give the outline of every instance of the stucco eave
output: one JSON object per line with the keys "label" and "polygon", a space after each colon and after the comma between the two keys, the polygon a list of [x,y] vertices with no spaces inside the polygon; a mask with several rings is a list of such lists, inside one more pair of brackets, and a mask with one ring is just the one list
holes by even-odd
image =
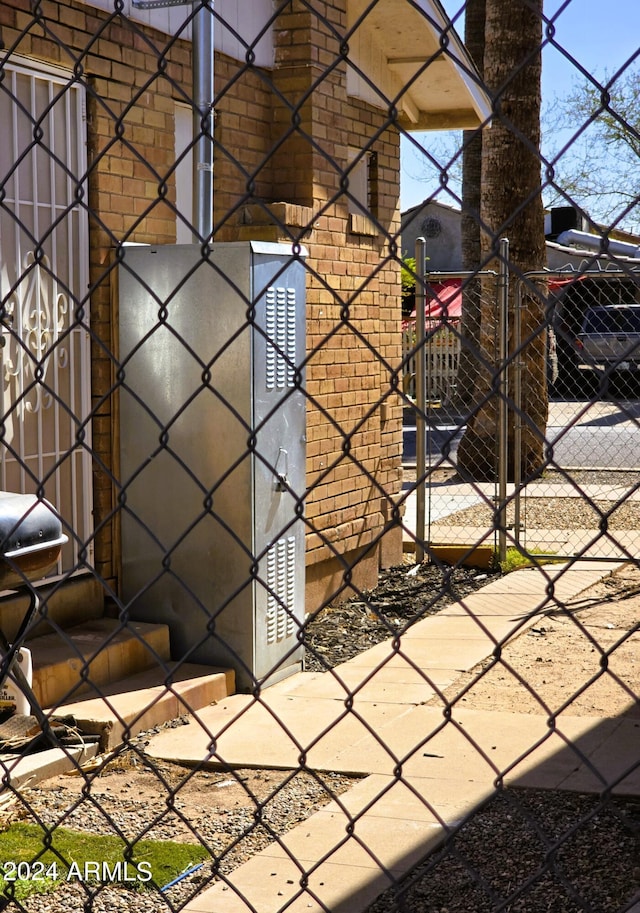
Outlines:
{"label": "stucco eave", "polygon": [[352,52],[353,70],[362,77],[353,79],[354,94],[367,94],[367,85],[377,86],[378,99],[385,98],[399,111],[398,124],[408,130],[475,128],[486,125],[490,119],[491,103],[473,62],[438,0],[379,0],[372,6],[368,0],[348,0],[349,43]]}

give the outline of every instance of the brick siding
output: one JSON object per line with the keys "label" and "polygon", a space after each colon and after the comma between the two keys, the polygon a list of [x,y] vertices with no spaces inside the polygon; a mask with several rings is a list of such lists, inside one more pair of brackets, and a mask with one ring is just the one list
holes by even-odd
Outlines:
{"label": "brick siding", "polygon": [[[292,2],[276,26],[276,67],[271,73],[242,69],[238,62],[216,54],[216,141],[214,222],[216,241],[247,239],[299,240],[309,250],[307,291],[308,361],[307,558],[318,602],[339,588],[345,563],[368,554],[352,577],[357,586],[372,586],[377,565],[401,560],[401,536],[398,527],[382,538],[401,484],[401,405],[392,391],[401,357],[398,261],[388,258],[389,240],[399,232],[399,136],[393,128],[383,129],[383,113],[346,95],[346,63],[333,66],[340,49],[334,34],[303,5]],[[117,500],[109,474],[117,472],[117,418],[110,390],[114,381],[115,309],[113,249],[121,240],[165,244],[175,242],[174,105],[191,97],[190,46],[160,33],[75,2],[43,1],[38,22],[19,0],[7,0],[0,9],[5,46],[20,55],[70,68],[80,65],[87,83],[92,357],[93,439],[98,458],[95,474],[96,571],[106,579],[116,577],[118,564],[117,525],[114,520]],[[375,155],[370,199],[381,230],[361,234],[351,233],[347,199],[339,186],[350,148],[366,148]],[[344,2],[317,4],[339,29],[345,26]],[[292,104],[298,126],[291,135]]]}

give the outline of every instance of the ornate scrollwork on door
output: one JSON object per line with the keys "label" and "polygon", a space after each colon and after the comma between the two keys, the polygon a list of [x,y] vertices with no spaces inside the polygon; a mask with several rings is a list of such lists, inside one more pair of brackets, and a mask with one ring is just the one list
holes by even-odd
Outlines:
{"label": "ornate scrollwork on door", "polygon": [[58,342],[60,335],[64,329],[69,309],[68,297],[59,291],[47,257],[36,260],[34,252],[30,251],[24,256],[22,278],[5,300],[3,321],[8,328],[10,344],[4,354],[4,381],[9,384],[14,377],[24,395],[20,396],[19,408],[33,414],[50,407],[54,399],[46,383],[52,360],[56,360],[57,368],[64,369],[68,366],[68,348]]}

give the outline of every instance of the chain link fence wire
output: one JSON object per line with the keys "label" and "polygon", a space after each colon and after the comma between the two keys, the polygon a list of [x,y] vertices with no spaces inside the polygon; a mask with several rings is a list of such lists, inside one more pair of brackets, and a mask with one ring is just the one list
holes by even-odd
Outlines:
{"label": "chain link fence wire", "polygon": [[[572,497],[577,482],[581,508],[570,509],[565,521],[572,517],[570,528],[581,530],[579,536],[572,532],[567,543],[573,542],[574,553],[585,553],[592,547],[600,557],[632,557],[634,532],[635,455],[629,445],[637,428],[634,401],[636,381],[635,353],[637,342],[632,326],[638,294],[638,274],[632,269],[620,271],[611,265],[592,276],[585,275],[576,283],[567,283],[565,273],[559,272],[546,279],[555,289],[551,314],[555,362],[548,370],[556,403],[552,401],[546,438],[549,463],[537,493],[543,498],[553,494],[552,489],[544,489],[544,480],[562,485],[567,496]],[[545,510],[544,501],[538,503],[538,512],[529,499],[531,529],[536,527],[535,515]],[[604,432],[596,448],[594,434],[598,428]],[[557,540],[553,547],[560,554],[563,546]]]}
{"label": "chain link fence wire", "polygon": [[[588,81],[585,106],[573,103],[574,124],[560,152],[544,153],[520,126],[507,91],[538,59],[528,51],[489,86],[456,33],[484,21],[484,4],[470,1],[446,12],[435,2],[255,0],[250,13],[234,0],[185,4],[6,0],[0,11],[0,258],[2,406],[2,552],[0,742],[0,905],[6,910],[254,911],[624,911],[638,906],[638,447],[638,238],[630,231],[639,201],[627,174],[618,211],[605,219],[587,209],[620,188],[588,198],[564,177],[564,166],[585,144],[616,174],[602,134],[633,150],[638,127],[625,101],[636,71],[634,58],[615,60],[614,76],[596,77],[560,40],[563,15],[577,0],[543,12],[541,2],[501,5],[522,28],[502,34],[499,0],[487,0],[486,49],[511,48],[530,30]],[[435,172],[438,191],[476,226],[482,241],[450,271],[408,262],[400,218],[401,143]],[[509,217],[495,226],[456,182],[463,155],[487,129],[537,157],[534,187],[521,198],[513,191]],[[526,262],[522,222],[544,193],[558,199],[541,263]],[[420,279],[427,268],[424,341],[402,309],[402,269]],[[441,156],[425,131],[457,129],[454,151]],[[414,514],[420,493],[426,497],[427,529],[423,539]],[[425,465],[415,463],[416,428],[425,430]],[[419,403],[414,379],[426,363],[426,401]],[[495,562],[499,540],[520,569]],[[206,37],[216,54],[196,57]]]}
{"label": "chain link fence wire", "polygon": [[[553,555],[583,556],[591,551],[600,558],[632,558],[637,519],[634,515],[636,461],[634,435],[637,424],[634,395],[637,367],[635,321],[638,277],[634,271],[624,272],[611,267],[577,278],[575,268],[529,275],[528,281],[537,283],[537,296],[547,311],[546,374],[552,397],[546,429],[544,470],[524,483],[520,475],[514,477],[505,519],[511,542]],[[513,454],[500,470],[500,428],[493,453],[496,483],[475,484],[467,502],[451,500],[449,490],[440,498],[436,486],[428,488],[430,514],[438,525],[427,533],[432,544],[445,541],[478,541],[483,529],[491,526],[499,479],[507,477],[511,463],[519,471],[522,432],[527,426],[522,414],[521,389],[527,382],[528,360],[519,317],[526,305],[522,287],[518,289],[515,305],[505,317],[514,352],[504,376],[509,388],[509,418],[504,447]],[[445,447],[454,454],[450,472],[455,473],[455,454],[465,423],[452,392],[458,383],[443,397],[426,397],[431,420],[427,427],[427,444],[435,440],[435,467],[442,468]],[[429,354],[436,348],[427,335],[427,387],[432,390],[439,381],[428,377],[432,372],[445,379],[448,371]],[[455,377],[478,375],[456,348]],[[448,281],[471,283],[475,274],[468,273]],[[430,331],[435,340],[442,331],[439,325]],[[557,519],[551,527],[547,519],[552,513]],[[495,351],[498,328],[492,330]],[[594,437],[594,429],[602,429],[602,434]],[[497,315],[500,305],[491,303]]]}
{"label": "chain link fence wire", "polygon": [[[448,542],[477,542],[483,540],[486,529],[464,527],[464,510],[482,504],[492,514],[498,494],[499,464],[499,434],[492,449],[493,481],[475,483],[471,489],[461,489],[460,497],[454,497],[457,485],[465,485],[458,472],[457,450],[467,419],[480,405],[472,402],[477,379],[487,362],[487,357],[470,345],[469,329],[472,322],[479,328],[481,311],[485,311],[485,344],[487,352],[496,353],[499,346],[500,310],[493,291],[482,287],[482,278],[494,278],[496,274],[478,271],[474,273],[431,273],[426,284],[426,313],[424,339],[422,343],[416,331],[417,322],[415,309],[403,323],[403,344],[405,355],[404,389],[413,404],[405,406],[403,418],[404,436],[403,460],[407,476],[415,462],[415,487],[408,483],[407,519],[417,538],[425,538],[432,546]],[[413,522],[414,498],[424,491],[424,523]],[[424,403],[416,397],[416,371],[421,369],[425,372]],[[424,455],[420,454],[417,442],[420,434],[424,435]],[[497,548],[497,529],[493,528],[489,541]],[[487,528],[494,526],[491,522],[482,524]],[[457,522],[461,512],[463,523]],[[425,357],[420,364],[421,351]]]}

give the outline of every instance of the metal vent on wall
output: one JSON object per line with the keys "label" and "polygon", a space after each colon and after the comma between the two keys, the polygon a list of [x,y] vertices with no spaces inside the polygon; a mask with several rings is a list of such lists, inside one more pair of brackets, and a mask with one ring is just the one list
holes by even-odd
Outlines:
{"label": "metal vent on wall", "polygon": [[268,592],[266,616],[266,636],[268,645],[279,642],[294,635],[295,627],[293,616],[293,608],[295,604],[295,576],[296,558],[295,537],[291,536],[277,541],[267,552],[267,581]]}
{"label": "metal vent on wall", "polygon": [[266,291],[265,327],[268,340],[266,356],[266,385],[268,390],[294,387],[296,330],[296,290],[291,288],[271,287]]}

